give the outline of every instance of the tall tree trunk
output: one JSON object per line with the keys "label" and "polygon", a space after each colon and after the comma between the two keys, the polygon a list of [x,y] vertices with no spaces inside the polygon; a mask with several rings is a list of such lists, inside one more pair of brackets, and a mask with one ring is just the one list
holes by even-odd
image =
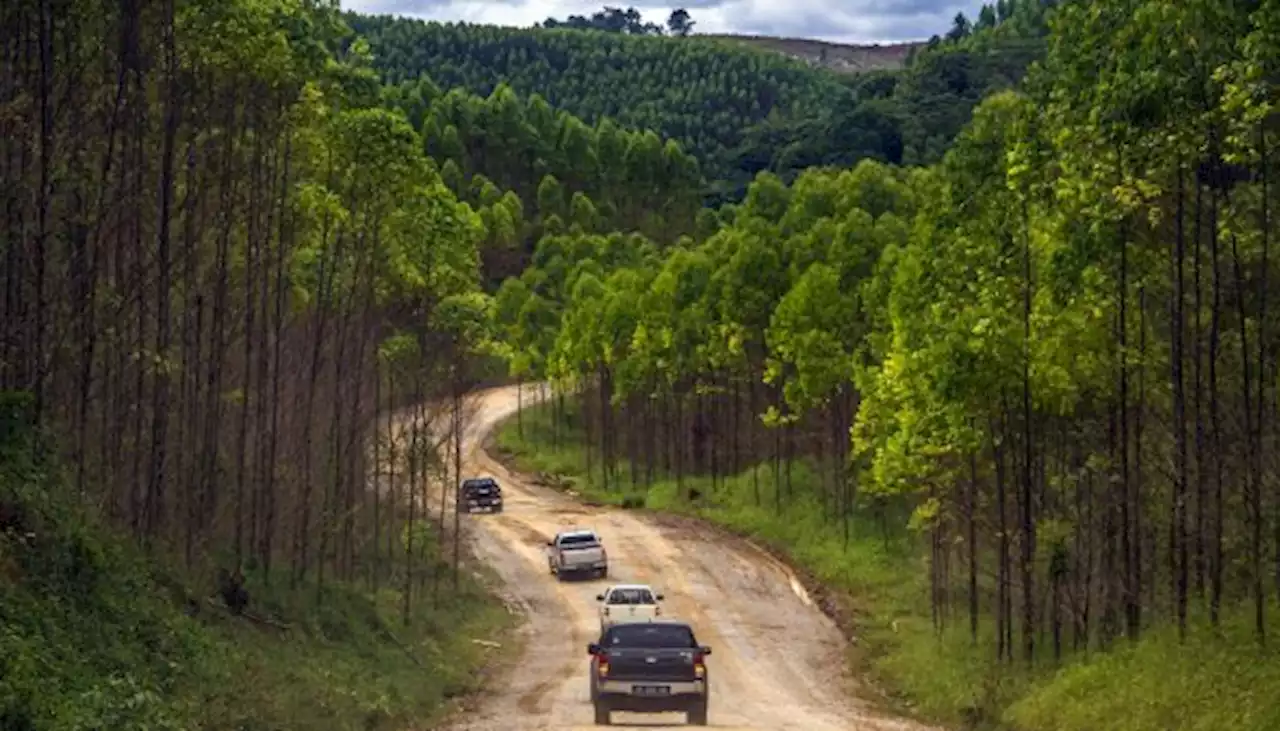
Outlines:
{"label": "tall tree trunk", "polygon": [[178,67],[174,23],[174,0],[164,0],[164,34],[166,77],[164,124],[157,249],[159,276],[156,295],[156,370],[152,408],[151,460],[147,491],[150,508],[145,533],[149,545],[165,517],[166,453],[170,405],[170,350],[172,339],[170,305],[172,277],[170,230],[174,177],[175,140],[179,124],[179,103],[177,81]]}
{"label": "tall tree trunk", "polygon": [[1215,189],[1211,196],[1209,230],[1213,274],[1212,289],[1212,304],[1208,361],[1210,425],[1214,473],[1213,519],[1213,534],[1210,543],[1211,552],[1210,567],[1210,618],[1213,626],[1218,627],[1223,586],[1223,524],[1224,520],[1223,497],[1223,468],[1221,423],[1218,396],[1217,361],[1220,338],[1221,288],[1221,275],[1217,213],[1218,194]]}
{"label": "tall tree trunk", "polygon": [[277,515],[276,468],[279,440],[279,425],[281,401],[282,350],[284,329],[285,268],[288,246],[292,239],[292,219],[288,212],[288,193],[291,188],[290,167],[292,152],[292,135],[285,140],[284,163],[281,191],[280,239],[275,263],[274,278],[273,326],[272,350],[271,425],[267,451],[267,470],[265,490],[265,510],[262,549],[264,577],[269,577]]}
{"label": "tall tree trunk", "polygon": [[1008,612],[1009,598],[1009,544],[1007,522],[1007,503],[1004,453],[997,431],[996,424],[993,419],[990,429],[992,455],[995,472],[998,524],[997,621],[996,625],[997,643],[997,660],[1002,661],[1013,653],[1006,639],[1010,617]]}
{"label": "tall tree trunk", "polygon": [[455,370],[453,390],[453,419],[454,437],[453,444],[454,478],[447,489],[453,493],[454,503],[452,574],[452,589],[457,592],[459,588],[461,516],[460,492],[462,477],[462,442],[465,435],[462,412],[462,399],[461,384],[457,382],[460,376]]}
{"label": "tall tree trunk", "polygon": [[1032,275],[1030,232],[1024,230],[1030,223],[1025,199],[1022,208],[1024,231],[1023,294],[1024,298],[1023,327],[1024,344],[1022,383],[1022,419],[1023,465],[1021,507],[1022,538],[1021,572],[1023,615],[1023,646],[1024,660],[1030,664],[1034,657],[1034,628],[1035,622],[1034,565],[1036,538],[1034,507],[1032,503],[1033,487],[1033,448],[1030,371],[1032,354],[1031,349]]}
{"label": "tall tree trunk", "polygon": [[[245,243],[245,257],[243,301],[244,309],[244,336],[242,356],[240,414],[237,433],[236,454],[236,475],[234,553],[237,565],[243,561],[244,547],[244,507],[246,488],[247,453],[249,433],[249,419],[254,395],[252,387],[255,303],[254,287],[259,266],[257,260],[259,241],[258,203],[262,196],[260,190],[263,153],[260,134],[254,134],[253,161],[250,167],[247,236]],[[254,113],[255,126],[262,124],[259,115]]]}
{"label": "tall tree trunk", "polygon": [[969,455],[969,476],[966,506],[968,566],[969,570],[968,581],[968,602],[971,644],[976,645],[978,636],[979,616],[977,530],[976,521],[978,486],[977,463],[977,453],[974,449]]}
{"label": "tall tree trunk", "polygon": [[1266,633],[1265,620],[1265,608],[1266,596],[1262,589],[1263,577],[1261,564],[1263,549],[1262,538],[1264,518],[1261,507],[1261,481],[1256,469],[1258,458],[1256,454],[1256,428],[1253,422],[1252,388],[1250,363],[1252,358],[1249,348],[1248,325],[1244,300],[1245,292],[1238,247],[1237,236],[1233,233],[1231,237],[1231,249],[1236,288],[1237,313],[1240,321],[1241,393],[1243,408],[1246,451],[1246,463],[1244,488],[1251,531],[1249,555],[1254,602],[1255,633],[1259,642],[1265,644]]}

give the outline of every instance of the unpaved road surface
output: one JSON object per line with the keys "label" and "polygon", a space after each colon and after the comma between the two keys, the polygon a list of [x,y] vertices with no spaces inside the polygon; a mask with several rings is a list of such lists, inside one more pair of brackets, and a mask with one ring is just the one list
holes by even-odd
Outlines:
{"label": "unpaved road surface", "polygon": [[[711,727],[727,729],[818,731],[924,731],[920,724],[884,716],[857,700],[856,687],[845,674],[844,641],[834,624],[813,605],[794,576],[774,558],[739,541],[730,541],[686,528],[661,525],[647,517],[619,509],[585,506],[569,497],[507,470],[481,450],[483,438],[517,407],[515,387],[484,391],[474,396],[477,409],[466,430],[464,476],[493,474],[503,486],[506,505],[503,514],[462,516],[472,553],[490,565],[504,582],[507,601],[526,614],[524,649],[494,678],[474,709],[454,719],[452,730],[595,729],[589,693],[587,644],[598,636],[597,594],[611,582],[646,582],[665,595],[664,614],[690,621],[700,642],[714,649],[708,661]],[[577,525],[597,529],[610,555],[609,579],[559,581],[548,572],[544,543],[557,532]],[[637,729],[684,725],[684,714],[613,714],[613,727]]]}

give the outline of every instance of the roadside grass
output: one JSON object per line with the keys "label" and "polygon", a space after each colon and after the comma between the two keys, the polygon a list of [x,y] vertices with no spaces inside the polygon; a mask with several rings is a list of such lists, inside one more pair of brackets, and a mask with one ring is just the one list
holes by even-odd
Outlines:
{"label": "roadside grass", "polygon": [[[906,511],[888,506],[882,521],[863,505],[850,523],[847,543],[842,525],[824,517],[815,474],[804,461],[792,464],[792,493],[777,511],[772,466],[758,467],[759,503],[751,470],[722,480],[715,488],[707,478],[685,479],[702,497],[694,504],[682,498],[673,479],[660,479],[648,490],[630,485],[629,464],[618,465],[618,489],[605,490],[586,475],[582,432],[562,423],[557,444],[552,440],[551,408],[544,404],[524,409],[519,432],[515,417],[502,423],[493,438],[497,449],[521,471],[556,475],[584,498],[601,503],[697,517],[769,547],[834,595],[828,604],[845,616],[841,623],[852,635],[850,661],[855,671],[871,680],[881,702],[902,712],[959,728],[1035,731],[1273,731],[1280,728],[1280,652],[1258,649],[1251,633],[1251,612],[1234,608],[1224,621],[1221,639],[1215,636],[1202,618],[1195,618],[1186,644],[1179,643],[1176,629],[1158,624],[1135,643],[1119,642],[1113,651],[1072,654],[1070,633],[1063,634],[1064,660],[1053,663],[1050,636],[1037,636],[1038,658],[1034,666],[996,662],[994,620],[984,599],[976,644],[970,637],[967,610],[957,608],[936,631],[929,608],[928,545],[905,531]],[[995,577],[980,573],[982,586],[992,586]],[[1015,631],[1014,644],[1021,648],[1021,631]]]}
{"label": "roadside grass", "polygon": [[373,594],[363,588],[329,581],[322,596],[313,583],[290,590],[286,573],[278,569],[269,586],[259,571],[247,572],[252,614],[272,619],[265,623],[234,616],[211,600],[212,582],[137,551],[132,541],[113,532],[81,505],[55,466],[34,456],[32,446],[10,436],[0,442],[0,727],[6,731],[234,729],[244,731],[409,729],[429,727],[450,709],[450,701],[474,689],[489,649],[471,639],[492,637],[512,624],[507,611],[464,570],[459,593],[451,594],[446,576],[439,604],[433,605],[428,590],[416,596],[409,626],[402,625],[400,592],[388,589]]}

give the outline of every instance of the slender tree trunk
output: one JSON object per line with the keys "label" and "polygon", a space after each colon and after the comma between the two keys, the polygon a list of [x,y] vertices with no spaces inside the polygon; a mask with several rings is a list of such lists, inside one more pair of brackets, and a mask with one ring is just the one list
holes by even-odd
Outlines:
{"label": "slender tree trunk", "polygon": [[[1025,231],[1024,239],[1023,288],[1024,302],[1023,325],[1024,345],[1022,382],[1023,458],[1022,495],[1020,500],[1022,531],[1021,579],[1023,594],[1023,645],[1024,661],[1031,663],[1034,657],[1034,630],[1035,620],[1034,567],[1036,535],[1033,500],[1033,447],[1030,370],[1032,354],[1031,349],[1032,275],[1030,233]],[[1030,223],[1025,199],[1023,205],[1024,230]]]}
{"label": "slender tree trunk", "polygon": [[457,382],[460,375],[455,372],[453,391],[453,427],[454,431],[453,450],[453,480],[447,488],[454,494],[454,505],[452,573],[452,589],[457,592],[459,584],[460,558],[461,513],[460,492],[462,477],[462,442],[465,435],[462,413],[462,399],[461,384]]}
{"label": "slender tree trunk", "polygon": [[1010,617],[1007,611],[1009,603],[1009,544],[1007,522],[1007,505],[1004,452],[998,441],[996,425],[992,423],[990,431],[992,454],[995,469],[998,524],[998,532],[997,621],[996,625],[997,643],[997,659],[1002,661],[1013,652],[1006,639]]}
{"label": "slender tree trunk", "polygon": [[1136,640],[1141,630],[1143,550],[1144,530],[1143,516],[1145,501],[1143,495],[1143,421],[1146,404],[1146,348],[1147,344],[1146,299],[1145,285],[1139,287],[1139,331],[1138,402],[1134,417],[1133,525],[1133,554],[1131,583],[1132,589],[1128,620],[1128,630],[1130,637]]}
{"label": "slender tree trunk", "polygon": [[290,168],[292,149],[292,135],[285,141],[284,166],[281,195],[281,222],[280,239],[277,256],[275,260],[274,283],[275,290],[273,308],[271,427],[267,450],[267,475],[265,488],[265,510],[262,553],[264,564],[264,577],[269,577],[277,516],[276,465],[279,441],[281,396],[282,350],[284,327],[285,265],[288,244],[292,239],[291,218],[288,214],[288,193],[290,189]]}
{"label": "slender tree trunk", "polygon": [[[236,475],[234,553],[237,564],[243,562],[244,544],[244,507],[246,488],[247,453],[249,433],[249,419],[253,397],[252,380],[255,306],[254,287],[256,280],[259,231],[258,206],[263,152],[259,135],[254,136],[253,162],[250,167],[247,237],[245,242],[244,297],[244,345],[242,356],[240,415],[237,434],[236,453]],[[261,123],[256,113],[255,121]]]}
{"label": "slender tree trunk", "polygon": [[150,506],[146,531],[148,545],[155,536],[165,516],[166,450],[168,434],[170,387],[170,349],[172,339],[170,305],[172,278],[170,230],[174,177],[175,140],[179,124],[179,103],[176,77],[178,73],[174,23],[174,0],[164,2],[164,35],[166,79],[162,164],[157,246],[159,277],[157,285],[156,344],[157,368],[152,408],[151,461],[147,490]]}
{"label": "slender tree trunk", "polygon": [[[411,422],[408,462],[408,493],[405,535],[405,580],[402,592],[402,621],[405,626],[410,625],[415,562],[414,558],[415,506],[418,491],[416,487],[420,478],[420,445],[421,431],[419,415],[423,398],[423,388],[421,368],[415,374],[414,397],[414,416]],[[426,519],[430,519],[429,510]]]}
{"label": "slender tree trunk", "polygon": [[1185,638],[1187,613],[1187,547],[1186,512],[1188,469],[1185,400],[1183,385],[1183,335],[1184,329],[1183,308],[1184,214],[1183,171],[1180,164],[1177,179],[1177,210],[1175,216],[1176,229],[1173,254],[1174,288],[1171,306],[1171,376],[1173,395],[1173,414],[1175,437],[1175,480],[1171,513],[1170,542],[1171,573],[1173,577],[1173,591],[1180,637]]}
{"label": "slender tree trunk", "polygon": [[1217,222],[1218,195],[1216,189],[1211,196],[1209,229],[1212,266],[1213,271],[1212,300],[1208,362],[1210,425],[1214,473],[1213,520],[1213,535],[1210,544],[1210,618],[1213,626],[1218,627],[1222,595],[1223,559],[1223,447],[1218,396],[1217,363],[1220,334],[1221,290],[1221,276]]}
{"label": "slender tree trunk", "polygon": [[977,645],[979,618],[978,571],[977,530],[976,520],[978,487],[977,456],[976,450],[969,453],[969,471],[968,498],[966,506],[968,565],[969,570],[968,581],[968,602],[971,644]]}
{"label": "slender tree trunk", "polygon": [[1231,236],[1231,249],[1236,287],[1237,313],[1240,321],[1241,387],[1246,443],[1244,491],[1247,501],[1251,533],[1249,553],[1254,600],[1255,633],[1259,642],[1265,644],[1266,633],[1265,622],[1265,594],[1262,588],[1263,577],[1261,564],[1263,549],[1262,538],[1264,517],[1261,508],[1261,480],[1255,469],[1258,462],[1256,454],[1256,428],[1253,422],[1252,388],[1250,362],[1253,355],[1249,352],[1248,325],[1244,300],[1244,284],[1236,236],[1233,232]]}

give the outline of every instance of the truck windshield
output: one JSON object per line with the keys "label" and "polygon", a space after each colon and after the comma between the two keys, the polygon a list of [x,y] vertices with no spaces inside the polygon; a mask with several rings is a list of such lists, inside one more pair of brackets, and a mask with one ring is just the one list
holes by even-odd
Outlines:
{"label": "truck windshield", "polygon": [[612,590],[608,598],[608,604],[617,605],[641,605],[656,604],[652,594],[648,589],[636,588],[620,588]]}
{"label": "truck windshield", "polygon": [[691,628],[683,625],[638,624],[617,626],[609,630],[602,644],[609,647],[632,648],[693,648],[697,647]]}

